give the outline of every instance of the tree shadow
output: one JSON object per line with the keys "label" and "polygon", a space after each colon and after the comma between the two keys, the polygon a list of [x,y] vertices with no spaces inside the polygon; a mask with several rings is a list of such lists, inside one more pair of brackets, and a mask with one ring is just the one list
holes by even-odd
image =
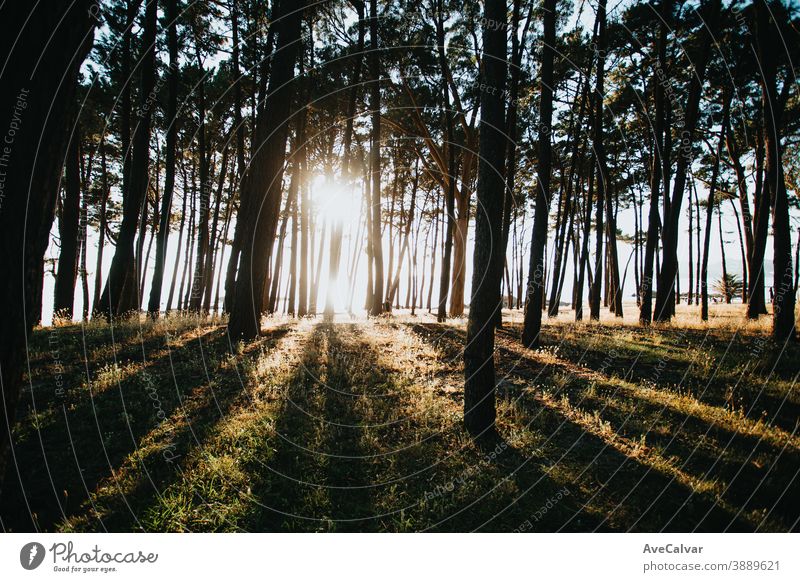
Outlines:
{"label": "tree shadow", "polygon": [[[561,481],[574,478],[575,482],[569,489],[577,488],[589,495],[589,503],[584,502],[579,512],[560,526],[551,522],[542,525],[554,525],[555,529],[596,529],[591,520],[580,524],[579,519],[597,515],[602,517],[600,528],[636,529],[645,531],[698,529],[718,532],[726,528],[737,530],[752,530],[753,526],[728,508],[719,507],[712,495],[697,492],[681,483],[670,472],[670,465],[660,466],[647,463],[627,446],[620,449],[618,434],[603,434],[606,422],[622,424],[622,411],[616,408],[613,393],[604,400],[587,398],[580,409],[575,408],[569,393],[560,377],[567,370],[549,361],[545,364],[534,359],[533,354],[520,353],[498,346],[498,372],[506,377],[498,389],[499,404],[514,414],[513,421],[500,419],[500,423],[508,422],[508,430],[518,431],[521,423],[535,432],[553,463],[553,471],[565,475]],[[457,359],[463,350],[465,335],[460,329],[436,324],[417,324],[408,326],[424,340],[436,346],[445,362]],[[531,380],[551,392],[548,399],[531,397],[526,389]],[[589,417],[589,428],[595,422],[601,438],[588,429],[585,421],[580,424],[574,421],[574,415]],[[630,425],[631,432],[647,431],[647,427]],[[568,397],[570,405],[559,404],[558,399]],[[649,403],[636,402],[637,406],[650,407]],[[599,415],[592,417],[591,410],[600,411]],[[680,452],[690,457],[691,452],[685,449]],[[580,496],[576,495],[569,501],[577,501]],[[557,511],[550,518],[559,517]],[[707,428],[707,423],[696,424]],[[520,374],[520,370],[532,372]]]}
{"label": "tree shadow", "polygon": [[[93,530],[128,531],[142,528],[139,519],[162,490],[179,477],[181,458],[221,420],[242,391],[236,374],[219,374],[219,361],[230,348],[224,329],[215,327],[198,332],[195,328],[171,340],[168,350],[163,337],[147,337],[143,344],[126,346],[115,355],[122,367],[112,371],[100,361],[88,361],[86,368],[93,376],[92,392],[73,390],[64,401],[36,399],[37,410],[52,417],[38,428],[23,417],[24,431],[14,440],[19,469],[10,466],[0,510],[4,527],[12,531],[50,531],[63,527],[74,518],[82,517],[80,527]],[[287,332],[288,328],[278,328],[247,347],[245,353],[275,342]],[[98,390],[95,380],[104,369],[111,377],[110,385]],[[104,490],[103,500],[89,498],[102,486]],[[136,362],[141,362],[142,354],[148,354],[145,365]],[[166,430],[165,420],[176,421]],[[125,477],[137,480],[128,484]]]}
{"label": "tree shadow", "polygon": [[370,457],[362,435],[368,422],[358,405],[359,399],[370,395],[356,392],[349,372],[350,356],[337,330],[346,324],[324,322],[315,325],[294,376],[287,383],[284,401],[275,423],[275,452],[273,457],[249,465],[248,473],[257,475],[253,493],[256,507],[245,520],[248,529],[256,531],[369,531],[375,529],[372,506],[372,489],[374,474],[370,469]]}

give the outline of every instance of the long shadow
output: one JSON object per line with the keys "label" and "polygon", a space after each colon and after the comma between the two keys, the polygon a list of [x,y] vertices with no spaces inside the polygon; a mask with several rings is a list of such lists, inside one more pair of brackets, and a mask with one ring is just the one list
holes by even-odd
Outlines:
{"label": "long shadow", "polygon": [[[793,345],[788,345],[783,353],[764,336],[744,333],[737,334],[688,329],[658,328],[658,336],[664,340],[660,345],[654,345],[647,330],[636,327],[624,327],[625,332],[634,334],[635,341],[626,340],[610,358],[607,343],[595,341],[598,336],[603,336],[613,342],[616,328],[586,327],[587,335],[556,336],[551,329],[543,335],[543,344],[558,346],[561,357],[580,362],[583,367],[608,374],[614,373],[634,382],[656,381],[668,391],[673,385],[696,395],[706,404],[723,407],[734,405],[755,420],[767,417],[772,424],[790,432],[796,428],[800,412],[800,402],[781,394],[772,394],[762,381],[751,384],[751,373],[773,380],[791,381],[796,375],[798,368],[795,363],[800,356],[800,349]],[[709,372],[705,361],[693,361],[693,357],[683,354],[688,345],[702,347],[702,355],[733,363],[736,371],[728,372],[724,370],[709,384]],[[519,340],[519,330],[515,327],[505,327],[498,330],[498,335],[510,341]],[[744,377],[738,365],[749,363],[753,369]],[[665,354],[669,355],[668,366],[662,358]],[[728,391],[730,385],[735,385],[735,392]]]}
{"label": "long shadow", "polygon": [[[563,388],[556,395],[566,394],[586,409],[602,410],[603,418],[609,420],[618,432],[646,435],[648,446],[659,449],[664,457],[677,457],[685,470],[696,476],[728,483],[723,498],[732,505],[746,511],[756,510],[765,513],[769,510],[789,527],[800,517],[800,506],[793,502],[800,493],[800,482],[794,478],[792,467],[800,464],[800,451],[790,445],[764,440],[759,436],[746,434],[717,425],[686,410],[676,409],[622,392],[610,381],[610,374],[615,372],[630,381],[649,378],[641,369],[646,367],[618,353],[611,360],[607,353],[576,342],[569,340],[560,344],[563,349],[559,356],[567,358],[574,353],[580,360],[580,365],[609,379],[608,383],[595,383],[588,392],[586,382],[578,380]],[[727,383],[722,380],[709,386],[706,379],[700,388],[704,393],[698,400],[708,406],[724,407],[725,402],[716,396]],[[545,380],[570,371],[562,366],[549,364],[549,369],[540,375],[517,370],[515,374],[525,379]],[[520,352],[500,348],[501,356],[508,361],[520,358]],[[659,424],[673,430],[654,430],[648,419],[659,418]],[[791,434],[796,431],[796,418],[785,431]],[[516,339],[506,331],[501,334],[506,339]],[[610,360],[618,365],[613,369],[609,369]],[[764,418],[774,419],[774,410]],[[781,423],[772,421],[771,425],[780,427]],[[669,330],[674,336],[680,331]],[[761,400],[769,399],[762,393]],[[748,421],[756,422],[760,417]]]}
{"label": "long shadow", "polygon": [[[9,468],[0,511],[4,527],[11,531],[52,531],[71,517],[86,516],[85,528],[98,530],[129,531],[140,527],[139,517],[159,491],[177,478],[176,463],[197,437],[202,438],[223,415],[242,389],[237,383],[220,383],[220,389],[197,408],[196,416],[168,435],[169,463],[161,447],[152,447],[136,461],[136,470],[143,473],[132,492],[112,498],[102,522],[96,518],[89,496],[101,483],[114,484],[125,461],[164,420],[179,412],[187,399],[195,399],[208,389],[208,379],[194,342],[202,342],[207,363],[227,352],[228,343],[223,329],[214,328],[185,340],[177,338],[180,345],[157,357],[148,357],[148,353],[166,350],[163,337],[147,338],[143,344],[129,345],[115,355],[117,362],[141,362],[143,352],[148,360],[116,383],[92,394],[72,389],[63,400],[36,397],[36,408],[42,415],[50,415],[48,422],[37,427],[24,410],[14,447],[19,466]],[[94,375],[104,362],[90,361],[84,371]],[[287,330],[276,330],[266,341],[275,340]],[[70,378],[74,385],[80,385],[81,375]]]}
{"label": "long shadow", "polygon": [[372,515],[373,476],[369,470],[369,454],[363,442],[364,425],[368,422],[358,406],[358,399],[369,395],[355,393],[350,371],[349,346],[345,346],[337,331],[341,324],[320,323],[314,327],[294,377],[289,380],[280,414],[275,421],[275,453],[272,458],[253,463],[248,472],[257,475],[253,493],[258,508],[245,521],[247,529],[258,531],[368,531],[376,529]]}
{"label": "long shadow", "polygon": [[[716,505],[710,496],[697,494],[673,479],[671,475],[650,467],[609,445],[606,441],[587,432],[582,426],[571,421],[557,408],[543,405],[535,399],[521,394],[521,390],[513,385],[505,384],[498,397],[517,402],[525,416],[547,443],[547,450],[556,470],[565,471],[580,480],[574,487],[589,490],[591,502],[575,517],[564,525],[569,529],[594,529],[589,523],[576,526],[577,520],[595,513],[610,515],[609,523],[622,529],[634,528],[646,531],[659,530],[664,527],[677,530],[694,529],[717,531],[725,528],[747,530],[753,527]],[[410,328],[440,349],[445,359],[457,358],[465,340],[463,332],[454,328],[434,325],[415,325]],[[500,370],[513,375],[515,370],[503,370],[504,363],[519,362],[521,355],[500,349]],[[551,378],[551,372],[546,372],[538,379],[546,384]],[[526,361],[526,367],[544,367],[535,361]],[[708,517],[698,524],[702,516],[707,513]]]}
{"label": "long shadow", "polygon": [[[375,480],[374,467],[370,467],[369,452],[364,442],[364,432],[369,421],[362,412],[363,399],[370,399],[372,386],[357,392],[351,378],[351,359],[343,356],[347,351],[336,330],[339,326],[329,323],[323,325],[327,343],[327,371],[324,415],[330,423],[327,427],[324,449],[332,456],[327,459],[327,482],[336,487],[329,491],[331,510],[336,530],[344,532],[375,531],[377,523],[373,517],[374,509],[372,495],[376,492],[372,486]],[[351,333],[356,331],[355,325],[349,324]]]}
{"label": "long shadow", "polygon": [[[233,406],[247,397],[247,387],[242,384],[245,379],[231,369],[216,369],[196,380],[192,385],[182,389],[183,393],[179,405],[174,409],[173,426],[168,432],[160,437],[159,446],[142,455],[140,464],[147,469],[147,479],[140,478],[132,491],[116,495],[105,501],[103,525],[111,531],[128,531],[140,526],[149,531],[164,531],[171,526],[160,521],[163,517],[160,506],[162,493],[181,479],[185,464],[185,459],[192,450],[202,446],[219,425],[226,420]],[[258,339],[246,345],[239,355],[240,360],[255,357],[257,352],[273,349],[290,330],[288,325],[264,331]],[[225,355],[229,348],[229,338],[224,333],[202,348],[210,355]],[[171,382],[181,382],[186,376],[174,374]],[[141,522],[134,518],[143,516]]]}

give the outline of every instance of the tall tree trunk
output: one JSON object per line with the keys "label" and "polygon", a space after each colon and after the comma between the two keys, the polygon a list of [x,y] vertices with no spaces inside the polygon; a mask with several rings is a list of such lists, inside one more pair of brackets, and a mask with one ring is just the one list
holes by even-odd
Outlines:
{"label": "tall tree trunk", "polygon": [[605,156],[605,148],[603,140],[603,112],[605,57],[606,0],[600,0],[597,16],[598,24],[596,90],[594,95],[595,103],[593,148],[595,156],[597,181],[596,186],[596,232],[595,273],[590,295],[590,319],[599,320],[600,314],[600,296],[601,292],[603,257],[604,217],[603,213],[604,205],[611,205],[610,198],[608,194],[608,174]]}
{"label": "tall tree trunk", "polygon": [[218,178],[211,229],[209,233],[209,238],[205,264],[203,270],[204,275],[202,305],[202,312],[207,315],[210,311],[213,291],[213,281],[215,270],[217,240],[221,233],[219,231],[219,224],[220,212],[226,178],[228,173],[229,153],[230,138],[226,138],[222,156],[221,169]]}
{"label": "tall tree trunk", "polygon": [[300,173],[301,195],[300,228],[300,266],[298,286],[298,317],[305,317],[308,313],[308,299],[309,291],[308,287],[309,269],[310,222],[311,218],[311,203],[309,193],[309,187],[304,178],[306,174],[306,135],[305,131],[306,123],[306,110],[304,106],[298,114],[298,142],[300,146],[295,155],[297,159],[297,169]]}
{"label": "tall tree trunk", "polygon": [[[299,0],[287,14],[280,19],[278,34],[278,47],[272,64],[264,113],[258,117],[263,117],[265,143],[254,148],[255,154],[241,191],[241,227],[246,229],[242,240],[240,268],[235,287],[235,295],[228,326],[229,333],[233,338],[254,339],[259,333],[265,280],[276,232],[281,195],[282,173],[284,165],[289,113],[296,89],[296,83],[291,82],[300,41],[301,21],[305,0]],[[240,227],[240,221],[237,221],[237,231]]]}
{"label": "tall tree trunk", "polygon": [[72,119],[79,68],[92,45],[95,22],[89,0],[78,0],[71,3],[43,3],[7,2],[0,6],[0,51],[5,63],[0,75],[3,89],[0,93],[0,125],[8,138],[14,138],[13,148],[0,151],[0,164],[6,171],[5,192],[15,194],[4,197],[0,214],[0,271],[9,276],[2,288],[2,304],[6,310],[0,330],[0,381],[3,407],[0,419],[0,481],[5,473],[11,435],[21,388],[26,352],[24,348],[29,338],[36,312],[41,309],[44,257],[53,220],[59,181],[71,128],[63,120]]}
{"label": "tall tree trunk", "polygon": [[607,243],[609,262],[607,270],[611,287],[609,306],[617,318],[623,317],[622,292],[617,244],[616,214],[614,204],[617,196],[612,194],[612,183],[606,162],[603,113],[604,78],[605,72],[605,48],[606,44],[605,23],[605,0],[602,4],[603,18],[600,22],[600,28],[598,38],[598,53],[596,101],[595,130],[594,147],[597,158],[598,168],[598,198],[605,200]]}
{"label": "tall tree trunk", "polygon": [[[707,212],[706,217],[704,247],[702,263],[701,282],[701,317],[703,321],[707,321],[709,317],[708,294],[708,270],[711,230],[712,222],[720,163],[720,158],[724,141],[724,129],[722,130],[719,141],[712,170],[711,181],[709,187],[709,195],[706,208]],[[726,91],[723,95],[723,129],[727,123],[729,112],[729,96]],[[720,239],[722,236],[722,231],[720,225]],[[720,241],[721,246],[724,243]]]}
{"label": "tall tree trunk", "polygon": [[79,251],[80,203],[80,155],[80,141],[81,137],[80,126],[76,124],[73,129],[67,152],[65,167],[65,193],[58,222],[61,247],[59,257],[57,274],[54,293],[54,315],[68,320],[72,320]]}
{"label": "tall tree trunk", "polygon": [[696,266],[695,279],[695,295],[699,304],[700,298],[701,260],[700,240],[701,238],[701,222],[699,197],[697,191],[696,183],[692,179],[690,194],[694,191],[696,223],[696,234],[695,245],[697,249],[698,258]]}
{"label": "tall tree trunk", "polygon": [[[740,238],[744,239],[744,247],[746,260],[743,264],[743,285],[742,294],[743,304],[748,302],[750,263],[752,259],[753,247],[753,229],[747,187],[745,171],[741,163],[730,122],[725,129],[727,150],[736,175],[742,223],[744,228],[743,236],[740,232]],[[741,232],[741,226],[737,218],[737,225]]]}
{"label": "tall tree trunk", "polygon": [[539,347],[545,282],[544,275],[544,249],[547,237],[547,226],[551,196],[552,150],[550,128],[552,123],[553,105],[553,96],[554,60],[556,32],[556,0],[545,0],[543,5],[544,35],[542,46],[539,118],[536,203],[531,245],[530,265],[526,295],[522,342],[526,347],[535,348]]}
{"label": "tall tree trunk", "polygon": [[[657,250],[660,225],[659,199],[662,177],[662,153],[668,138],[665,132],[665,97],[664,84],[667,80],[666,63],[666,47],[670,18],[672,11],[672,0],[661,0],[659,38],[657,45],[658,61],[655,75],[653,80],[655,97],[655,125],[654,129],[652,161],[650,168],[650,203],[648,217],[648,227],[645,244],[644,265],[641,286],[640,316],[638,321],[645,326],[652,321],[652,307],[654,272],[654,258]],[[664,176],[665,184],[668,179]]]}
{"label": "tall tree trunk", "polygon": [[689,276],[689,287],[687,297],[687,304],[692,306],[693,302],[694,272],[694,263],[693,232],[694,222],[692,198],[692,187],[690,184],[689,191],[689,202],[688,206],[689,224],[688,236],[689,248],[689,262],[688,266]]}
{"label": "tall tree trunk", "polygon": [[197,133],[198,139],[199,174],[199,210],[194,274],[192,278],[190,301],[188,308],[193,311],[200,312],[207,280],[206,275],[207,256],[209,252],[210,244],[209,221],[211,192],[210,155],[207,144],[206,131],[205,78],[206,74],[200,52],[198,33],[195,30],[195,57],[200,76],[197,86],[197,103],[199,120]]}
{"label": "tall tree trunk", "polygon": [[[583,210],[583,230],[581,255],[579,265],[579,273],[576,294],[575,321],[583,321],[583,296],[584,284],[587,278],[586,273],[589,263],[589,242],[591,226],[591,211],[593,198],[595,166],[593,157],[592,155],[589,165],[588,187]],[[591,275],[588,277],[591,286]]]}
{"label": "tall tree trunk", "polygon": [[[323,259],[327,229],[327,220],[324,220],[319,239],[319,249],[316,255],[316,265],[313,272],[313,278],[309,310],[310,314],[315,315],[317,312],[317,306],[319,302],[319,297],[322,263]],[[314,261],[314,257],[312,257],[312,262]]]}
{"label": "tall tree trunk", "polygon": [[148,305],[148,311],[153,318],[159,314],[164,275],[164,268],[167,254],[172,202],[174,192],[177,142],[178,130],[177,106],[178,78],[179,73],[178,54],[177,20],[178,16],[177,0],[168,0],[166,17],[168,24],[167,40],[169,56],[168,89],[166,119],[168,125],[166,140],[165,165],[165,178],[164,189],[161,202],[160,221],[157,238],[155,264]]}
{"label": "tall tree trunk", "polygon": [[178,269],[180,264],[180,260],[183,240],[183,235],[186,218],[186,214],[188,193],[186,176],[184,172],[181,218],[178,230],[179,235],[170,287],[167,300],[166,309],[168,313],[172,308],[173,298],[176,287]]}
{"label": "tall tree trunk", "polygon": [[293,317],[296,313],[296,303],[297,281],[298,274],[297,269],[297,263],[298,251],[297,247],[298,231],[298,220],[299,216],[297,194],[295,193],[292,209],[292,222],[290,258],[289,281],[287,312],[288,315]]}
{"label": "tall tree trunk", "polygon": [[[518,103],[520,79],[522,69],[521,64],[524,45],[533,14],[533,5],[529,8],[527,17],[521,35],[521,43],[518,34],[519,25],[521,18],[521,0],[514,0],[512,15],[512,42],[510,84],[505,126],[508,137],[505,159],[505,183],[502,230],[502,239],[501,243],[503,254],[500,258],[507,272],[507,285],[508,305],[509,309],[513,308],[513,291],[511,277],[506,264],[506,260],[512,216],[517,205],[514,194],[517,165],[517,142],[519,130],[518,111]],[[497,313],[495,321],[496,326],[502,326],[502,307]]]}
{"label": "tall tree trunk", "polygon": [[380,64],[378,30],[377,0],[370,0],[370,42],[369,69],[371,79],[370,90],[370,105],[372,125],[370,150],[371,162],[372,192],[371,210],[372,214],[372,252],[374,265],[373,278],[373,294],[370,313],[377,316],[384,310],[382,301],[384,291],[383,254],[381,240],[381,162],[380,158],[381,134],[381,119]]}
{"label": "tall tree trunk", "polygon": [[[768,4],[767,0],[755,0],[756,35],[759,60],[762,70],[760,78],[765,125],[765,172],[763,197],[772,199],[773,209],[773,261],[774,289],[772,338],[778,342],[796,341],[795,297],[793,267],[791,253],[791,237],[789,207],[782,162],[781,130],[785,98],[777,94],[777,66],[780,59],[781,35],[778,26],[786,21],[785,8],[778,2]],[[792,83],[787,78],[783,84]]]}
{"label": "tall tree trunk", "polygon": [[767,314],[765,294],[764,259],[767,244],[769,212],[771,202],[769,196],[765,195],[764,170],[765,150],[763,104],[761,104],[757,118],[758,123],[755,152],[755,167],[756,175],[754,197],[753,236],[753,248],[749,266],[750,278],[750,287],[748,291],[748,305],[746,314],[749,319],[757,319],[760,315]]}
{"label": "tall tree trunk", "polygon": [[277,247],[274,253],[274,260],[270,274],[265,280],[265,289],[264,304],[261,310],[269,313],[275,313],[277,305],[280,287],[280,282],[282,273],[285,239],[293,203],[293,198],[296,194],[296,190],[290,186],[290,190],[285,203],[284,211],[277,240]]}
{"label": "tall tree trunk", "polygon": [[727,266],[724,237],[722,225],[722,206],[720,202],[718,205],[718,230],[721,256],[722,278],[724,299],[726,304],[731,304],[732,295],[730,291]]}
{"label": "tall tree trunk", "polygon": [[195,226],[196,186],[196,174],[195,165],[193,162],[191,182],[191,187],[190,210],[187,234],[188,239],[187,242],[186,252],[183,265],[178,300],[178,309],[181,310],[188,308],[188,287],[186,295],[184,295],[184,287],[186,283],[187,274],[191,266],[195,242]]}
{"label": "tall tree trunk", "polygon": [[[464,391],[464,420],[467,430],[476,437],[487,436],[494,431],[495,416],[494,328],[493,321],[500,302],[501,262],[496,255],[503,252],[500,248],[505,181],[498,169],[503,167],[506,149],[506,138],[504,128],[504,92],[507,72],[506,19],[506,0],[486,0],[483,29],[482,81],[493,90],[482,95],[480,109],[480,131],[477,200],[479,210],[476,214],[475,247],[473,258],[473,278],[464,361],[465,386]],[[545,0],[545,31],[555,28],[555,0]]]}
{"label": "tall tree trunk", "polygon": [[437,204],[432,226],[434,233],[431,249],[431,254],[430,283],[427,296],[426,306],[428,313],[432,313],[432,295],[435,278],[437,250],[439,231],[439,209],[441,205]]}
{"label": "tall tree trunk", "polygon": [[123,216],[115,251],[99,307],[109,317],[126,313],[138,309],[139,304],[138,291],[139,280],[135,262],[134,243],[139,216],[146,198],[149,175],[149,148],[152,111],[153,102],[150,97],[155,85],[155,50],[157,19],[157,0],[146,0],[145,19],[142,41],[140,107],[138,120],[133,138],[133,158],[131,164],[130,188],[123,200]]}
{"label": "tall tree trunk", "polygon": [[387,300],[389,304],[393,302],[398,291],[402,266],[409,249],[411,231],[414,220],[416,199],[419,181],[419,160],[417,157],[415,168],[415,174],[412,186],[409,210],[406,220],[397,268],[394,278],[391,284]]}
{"label": "tall tree trunk", "polygon": [[102,269],[104,252],[105,240],[107,236],[107,204],[110,193],[110,187],[108,181],[108,176],[105,143],[105,136],[103,136],[100,143],[101,163],[101,186],[102,190],[101,195],[99,215],[98,240],[98,246],[95,270],[92,304],[92,310],[95,311],[98,305],[102,288]]}
{"label": "tall tree trunk", "polygon": [[740,247],[742,270],[742,303],[747,303],[747,298],[746,291],[748,283],[747,270],[747,256],[745,244],[745,241],[740,218],[739,213],[734,203],[732,198],[729,198],[730,203],[734,213]]}
{"label": "tall tree trunk", "polygon": [[447,220],[440,277],[439,294],[437,317],[437,322],[445,322],[447,314],[447,305],[450,289],[453,240],[456,224],[455,208],[457,161],[457,154],[454,138],[453,122],[454,114],[451,104],[445,49],[445,41],[443,0],[437,0],[436,28],[437,42],[437,52],[442,80],[442,94],[444,102],[445,148],[448,158],[448,171],[444,181],[445,190],[444,197]]}
{"label": "tall tree trunk", "polygon": [[711,0],[704,11],[703,17],[709,24],[701,29],[702,40],[694,64],[694,73],[691,78],[686,108],[681,154],[678,158],[673,189],[668,210],[665,215],[662,231],[663,258],[659,273],[654,316],[658,321],[669,321],[674,313],[673,293],[678,266],[677,249],[680,213],[684,195],[688,171],[692,161],[691,147],[694,141],[700,101],[706,73],[706,68],[711,55],[712,43],[719,20],[721,0]]}

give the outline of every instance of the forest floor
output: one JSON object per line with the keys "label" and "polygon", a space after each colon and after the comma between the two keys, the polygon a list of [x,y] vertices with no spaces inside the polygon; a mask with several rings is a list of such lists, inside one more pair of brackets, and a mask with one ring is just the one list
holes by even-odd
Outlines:
{"label": "forest floor", "polygon": [[14,438],[14,460],[6,476],[0,517],[4,531],[722,531],[783,531],[797,529],[800,516],[800,396],[796,384],[800,370],[800,347],[773,344],[768,337],[769,320],[744,325],[741,306],[712,306],[712,323],[699,323],[695,308],[680,306],[676,324],[643,329],[635,325],[635,305],[627,306],[627,319],[575,324],[570,312],[545,323],[542,349],[533,352],[519,345],[521,312],[506,313],[510,321],[498,333],[498,428],[503,440],[490,446],[478,447],[462,429],[464,318],[438,325],[430,315],[402,313],[370,320],[339,316],[332,325],[319,318],[265,320],[264,335],[255,342],[231,345],[221,321],[174,315],[154,323],[143,317],[110,326],[99,321],[37,329],[28,348],[29,373]]}

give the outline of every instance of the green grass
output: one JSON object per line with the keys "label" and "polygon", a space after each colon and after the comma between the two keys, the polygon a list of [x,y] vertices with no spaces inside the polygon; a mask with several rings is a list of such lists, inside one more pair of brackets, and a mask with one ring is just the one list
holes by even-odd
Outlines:
{"label": "green grass", "polygon": [[320,319],[268,320],[259,341],[231,345],[222,322],[176,315],[154,323],[138,317],[111,327],[98,321],[36,330],[28,350],[30,369],[14,436],[16,464],[8,471],[0,515],[7,531],[610,531],[784,531],[797,528],[800,456],[800,402],[796,387],[800,348],[772,345],[762,325],[724,325],[644,328],[617,322],[572,324],[564,316],[545,325],[542,349],[534,352],[519,346],[519,324],[510,323],[497,333],[498,429],[504,440],[479,447],[461,429],[463,320],[438,325],[427,315],[325,323]]}

